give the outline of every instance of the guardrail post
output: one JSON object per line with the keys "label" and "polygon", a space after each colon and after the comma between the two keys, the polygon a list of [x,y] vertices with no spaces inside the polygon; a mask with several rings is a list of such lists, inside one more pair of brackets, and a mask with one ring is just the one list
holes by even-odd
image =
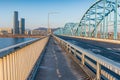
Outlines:
{"label": "guardrail post", "polygon": [[63,44],[61,40],[60,39],[60,42],[61,48]]}
{"label": "guardrail post", "polygon": [[7,77],[8,75],[8,80],[12,79],[10,77],[10,56],[9,55],[5,56],[7,57],[7,75],[8,73]]}
{"label": "guardrail post", "polygon": [[63,48],[65,51],[65,43],[63,41]]}
{"label": "guardrail post", "polygon": [[3,61],[0,57],[0,80],[4,80],[3,75]]}
{"label": "guardrail post", "polygon": [[67,51],[68,52],[69,45],[67,44],[66,52]]}
{"label": "guardrail post", "polygon": [[[75,54],[71,55],[74,57],[76,55],[81,58],[81,63],[83,66],[84,68],[85,62],[89,64],[87,65],[89,65],[93,68],[96,69],[96,74],[92,73],[93,71],[86,74],[91,74],[89,75],[92,79],[93,80],[101,80],[101,75],[103,75],[106,79],[111,80],[116,80],[116,76],[112,74],[111,74],[107,71],[101,69],[101,65],[105,67],[109,70],[112,71],[118,75],[120,75],[119,67],[120,66],[116,65],[116,61],[114,66],[114,64],[111,63],[114,62],[110,60],[101,56],[101,57],[98,56],[91,52],[85,50],[81,48],[76,47],[74,44],[68,43],[66,43],[68,42],[64,40],[59,38],[57,39],[60,39],[61,45],[62,45],[66,48],[65,49],[67,48],[68,53],[72,54],[71,53],[73,52]],[[91,59],[95,61],[96,63],[97,64],[94,63],[90,60],[86,58],[86,56]],[[103,62],[103,57],[105,59]],[[77,53],[81,52],[80,53],[80,54]],[[67,46],[64,46],[65,45]]]}
{"label": "guardrail post", "polygon": [[60,45],[61,47],[61,39],[59,43]]}
{"label": "guardrail post", "polygon": [[85,55],[86,54],[82,53],[82,65],[85,65]]}
{"label": "guardrail post", "polygon": [[76,57],[76,49],[74,49],[74,57]]}
{"label": "guardrail post", "polygon": [[100,80],[101,69],[101,65],[97,62],[97,67],[96,74],[97,80]]}
{"label": "guardrail post", "polygon": [[7,60],[6,56],[4,57],[3,58],[3,67],[4,75],[3,73],[4,77],[4,80],[7,80]]}
{"label": "guardrail post", "polygon": [[13,72],[12,69],[13,71],[12,66],[12,53],[11,55],[10,53],[9,58],[10,70],[10,80],[13,80]]}
{"label": "guardrail post", "polygon": [[71,53],[71,46],[69,46],[69,53]]}

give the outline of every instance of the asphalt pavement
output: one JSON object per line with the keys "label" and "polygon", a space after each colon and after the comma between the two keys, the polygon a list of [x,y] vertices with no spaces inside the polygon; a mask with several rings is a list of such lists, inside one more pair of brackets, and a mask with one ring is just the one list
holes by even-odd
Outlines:
{"label": "asphalt pavement", "polygon": [[120,63],[120,44],[116,44],[103,42],[89,40],[76,38],[61,36],[57,36],[73,44],[83,48],[87,50],[91,51],[96,54],[101,55],[116,62]]}
{"label": "asphalt pavement", "polygon": [[58,46],[57,42],[54,41],[52,37],[49,42],[45,52],[44,55],[43,59],[40,65],[39,66],[37,73],[36,72],[35,80],[88,80],[88,77],[87,76],[84,72],[79,66],[79,65],[74,62],[75,61],[71,59],[68,54],[67,54]]}

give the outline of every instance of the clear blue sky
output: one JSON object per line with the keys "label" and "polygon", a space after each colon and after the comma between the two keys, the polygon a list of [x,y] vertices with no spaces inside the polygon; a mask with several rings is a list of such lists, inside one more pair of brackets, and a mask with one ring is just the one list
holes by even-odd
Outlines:
{"label": "clear blue sky", "polygon": [[79,22],[81,18],[85,12],[96,0],[0,0],[0,27],[12,27],[13,25],[13,13],[14,11],[18,11],[19,13],[19,19],[23,17],[26,19],[26,27],[32,29],[39,27],[47,27],[47,22],[48,16],[47,16],[49,12],[59,12],[59,14],[55,14],[50,16],[50,23],[51,27],[60,27],[64,26],[65,23],[70,22]]}

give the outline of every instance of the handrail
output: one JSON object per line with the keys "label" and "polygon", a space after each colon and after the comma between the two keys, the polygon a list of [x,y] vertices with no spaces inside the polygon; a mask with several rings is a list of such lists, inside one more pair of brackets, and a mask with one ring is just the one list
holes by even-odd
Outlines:
{"label": "handrail", "polygon": [[47,43],[49,39],[49,37],[45,37],[45,38],[36,39],[28,41],[18,44],[11,46],[7,48],[1,49],[0,52],[0,80],[27,80],[28,77],[30,77],[30,74],[33,78],[35,76],[30,72],[36,72],[32,70],[37,70],[33,68],[35,67],[33,66],[37,67],[35,65],[37,64],[38,60],[42,53],[42,52],[46,46]]}
{"label": "handrail", "polygon": [[15,45],[10,46],[2,49],[0,49],[0,58],[4,57],[6,55],[10,54],[10,52],[15,51],[15,50],[23,47],[34,42],[38,40],[41,40],[37,38],[38,39],[34,39],[20,43],[19,43]]}
{"label": "handrail", "polygon": [[[96,64],[96,76],[97,80],[98,80],[102,77],[100,76],[101,74],[104,75],[105,73],[105,78],[107,74],[107,78],[111,80],[116,80],[115,76],[110,74],[102,69],[101,70],[101,66],[107,67],[106,68],[120,76],[120,64],[116,62],[102,56],[94,53],[90,51],[84,49],[75,45],[68,42],[58,37],[54,36],[58,41],[59,39],[60,44],[66,48],[65,46],[67,46],[65,45],[70,46],[68,47],[70,51],[72,46],[73,51],[74,50],[76,50],[80,52],[81,53],[83,54],[79,54],[79,55],[75,53],[74,54],[80,57],[82,60],[83,65],[84,65],[86,60],[85,61],[85,56],[86,56],[95,61],[96,62],[95,66]],[[89,65],[93,66],[95,65],[92,65],[88,63]],[[89,61],[92,63],[94,62]],[[68,52],[70,52],[69,50]]]}

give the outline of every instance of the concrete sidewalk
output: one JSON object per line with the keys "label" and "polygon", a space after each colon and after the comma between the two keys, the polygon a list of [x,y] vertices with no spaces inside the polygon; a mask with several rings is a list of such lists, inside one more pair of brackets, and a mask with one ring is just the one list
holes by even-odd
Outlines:
{"label": "concrete sidewalk", "polygon": [[50,38],[50,40],[47,47],[45,53],[43,54],[45,54],[37,72],[35,78],[35,80],[87,80],[87,76],[75,62],[64,52],[62,50],[53,39],[54,38]]}

